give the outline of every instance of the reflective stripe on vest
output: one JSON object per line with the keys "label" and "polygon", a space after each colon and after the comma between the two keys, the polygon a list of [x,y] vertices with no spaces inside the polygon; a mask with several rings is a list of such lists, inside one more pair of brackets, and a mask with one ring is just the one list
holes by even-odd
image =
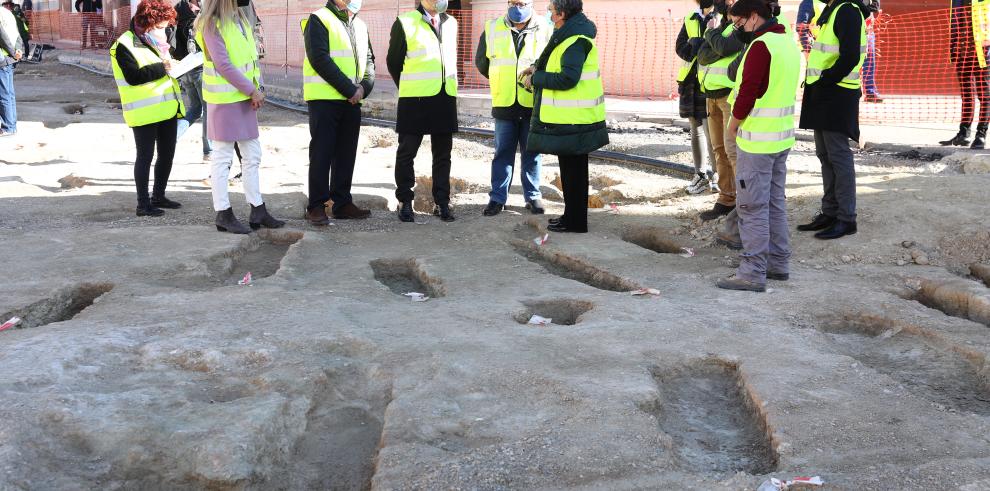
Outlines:
{"label": "reflective stripe on vest", "polygon": [[[257,47],[252,29],[245,25],[229,22],[222,25],[218,21],[217,28],[224,42],[230,62],[244,77],[252,81],[255,88],[260,87],[261,73],[258,61]],[[251,94],[244,94],[220,75],[216,69],[208,50],[204,48],[203,89],[203,98],[207,103],[216,104],[229,104],[249,100]],[[197,31],[196,39],[200,46],[206,46],[202,33]]]}
{"label": "reflective stripe on vest", "polygon": [[407,51],[399,81],[399,97],[426,97],[437,95],[442,87],[449,96],[457,97],[457,20],[449,15],[440,25],[440,36],[438,37],[431,24],[426,21],[421,12],[415,10],[401,15],[398,18],[406,38]]}
{"label": "reflective stripe on vest", "polygon": [[[806,76],[806,84],[812,84],[818,81],[823,71],[833,66],[839,58],[840,44],[834,29],[836,16],[840,9],[845,8],[855,9],[859,12],[858,8],[855,4],[847,3],[842,3],[833,9],[828,20],[821,28],[818,38],[812,47],[808,60]],[[859,89],[861,85],[859,72],[865,60],[867,41],[865,24],[861,24],[860,28],[859,59],[857,65],[837,84],[842,87],[852,89]]]}
{"label": "reflective stripe on vest", "polygon": [[[689,39],[701,37],[701,21],[695,17],[695,13],[693,12],[684,18],[684,25]],[[682,61],[678,75],[677,82],[680,83],[687,79],[688,76],[692,67],[696,61],[696,58],[689,61]]]}
{"label": "reflective stripe on vest", "polygon": [[518,87],[517,81],[520,72],[535,63],[547,45],[552,32],[552,26],[544,17],[533,15],[528,24],[534,29],[519,35],[524,36],[522,48],[517,56],[511,29],[503,16],[486,22],[485,31],[486,55],[489,60],[489,71],[488,75],[493,107],[511,107],[517,100],[522,107],[533,108],[533,93]]}
{"label": "reflective stripe on vest", "polygon": [[127,31],[110,47],[110,55],[113,74],[120,97],[124,120],[129,127],[145,126],[181,116],[184,111],[178,82],[167,75],[157,80],[136,86],[128,84],[116,59],[117,49],[126,49],[136,61],[139,68],[163,62],[161,57],[154,51],[140,42],[134,35],[133,31]]}
{"label": "reflective stripe on vest", "polygon": [[[771,55],[771,61],[768,87],[764,95],[756,101],[753,108],[740,125],[736,138],[736,144],[740,150],[753,154],[774,154],[790,149],[795,143],[795,123],[794,119],[797,89],[800,78],[801,51],[792,36],[768,32],[756,39],[752,44],[763,43]],[[749,49],[743,57],[739,77],[741,81],[745,75],[745,64]],[[731,99],[735,99],[739,88],[735,88]]]}
{"label": "reflective stripe on vest", "polygon": [[559,73],[561,69],[561,61],[565,50],[581,38],[587,40],[592,46],[582,68],[582,77],[575,87],[567,90],[558,90],[542,89],[539,110],[539,120],[544,123],[557,124],[591,124],[605,121],[606,114],[604,92],[600,71],[598,51],[593,39],[583,36],[572,36],[559,44],[550,55],[545,70],[549,73]]}
{"label": "reflective stripe on vest", "polygon": [[[364,78],[368,51],[368,29],[361,18],[351,17],[351,23],[354,33],[354,46],[343,21],[327,8],[322,8],[314,13],[328,32],[329,56],[345,76],[357,85]],[[313,67],[307,55],[303,63],[303,91],[305,100],[346,100],[347,98],[320,76]],[[309,18],[301,20],[301,30],[305,31]]]}
{"label": "reflective stripe on vest", "polygon": [[[704,92],[712,91],[730,89],[735,85],[733,81],[729,76],[729,66],[741,53],[737,53],[723,58],[698,70],[698,76]],[[725,38],[730,37],[734,31],[734,27],[731,23],[723,29],[721,35]]]}

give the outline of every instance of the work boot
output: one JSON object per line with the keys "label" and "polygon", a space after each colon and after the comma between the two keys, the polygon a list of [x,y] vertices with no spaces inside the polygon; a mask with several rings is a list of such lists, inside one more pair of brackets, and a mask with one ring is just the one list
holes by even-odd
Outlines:
{"label": "work boot", "polygon": [[704,211],[705,212],[700,213],[699,218],[703,221],[709,221],[728,214],[736,207],[715,202],[713,209]]}
{"label": "work boot", "polygon": [[249,224],[252,229],[257,230],[263,226],[270,229],[280,228],[284,226],[285,222],[276,219],[269,214],[264,203],[258,206],[251,205],[251,211],[249,219]]}
{"label": "work boot", "polygon": [[814,231],[827,229],[833,225],[838,220],[834,217],[819,213],[810,223],[798,225],[797,228],[798,231]]}
{"label": "work boot", "polygon": [[371,215],[371,210],[362,209],[351,203],[342,206],[340,210],[332,213],[335,219],[368,219]]}
{"label": "work boot", "polygon": [[451,222],[455,221],[455,218],[448,203],[444,205],[435,205],[433,212],[433,215],[440,217],[441,220],[445,222]]}
{"label": "work boot", "polygon": [[975,137],[970,148],[973,149],[981,150],[985,149],[985,139],[987,134],[988,124],[986,123],[979,123],[976,130]]}
{"label": "work boot", "polygon": [[723,289],[745,291],[762,292],[766,292],[766,286],[764,285],[748,281],[734,275],[729,277],[717,280],[716,285],[719,288]]}
{"label": "work boot", "polygon": [[490,201],[483,211],[483,216],[495,216],[499,214],[504,208],[504,204],[493,201]]}
{"label": "work boot", "polygon": [[715,243],[722,246],[726,247],[732,250],[743,250],[743,244],[739,241],[722,231],[718,231],[715,238]]}
{"label": "work boot", "polygon": [[403,222],[415,222],[413,207],[411,201],[406,201],[401,203],[401,207],[398,213],[398,218]]}
{"label": "work boot", "polygon": [[785,281],[789,281],[789,273],[784,273],[774,272],[768,271],[766,275],[768,280]]}
{"label": "work boot", "polygon": [[217,230],[223,232],[228,232],[236,234],[249,234],[251,230],[236,218],[231,208],[217,212],[215,223]]}
{"label": "work boot", "polygon": [[526,209],[530,210],[532,214],[540,215],[545,213],[545,209],[542,203],[541,199],[534,199],[526,203]]}
{"label": "work boot", "polygon": [[968,139],[969,138],[971,125],[968,123],[961,123],[959,131],[956,136],[949,140],[941,141],[938,143],[943,146],[966,146],[970,143]]}
{"label": "work boot", "polygon": [[313,226],[327,226],[329,223],[329,219],[326,213],[325,207],[321,204],[311,208],[307,208],[305,215],[305,219]]}

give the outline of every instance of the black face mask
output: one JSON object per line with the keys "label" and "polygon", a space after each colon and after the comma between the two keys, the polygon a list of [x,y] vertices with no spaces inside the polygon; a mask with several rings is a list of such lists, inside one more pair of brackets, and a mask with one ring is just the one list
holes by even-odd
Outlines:
{"label": "black face mask", "polygon": [[714,0],[700,0],[700,6],[702,9],[706,9],[711,8],[714,4]]}
{"label": "black face mask", "polygon": [[250,5],[250,0],[237,0],[237,6],[240,7],[246,7]]}

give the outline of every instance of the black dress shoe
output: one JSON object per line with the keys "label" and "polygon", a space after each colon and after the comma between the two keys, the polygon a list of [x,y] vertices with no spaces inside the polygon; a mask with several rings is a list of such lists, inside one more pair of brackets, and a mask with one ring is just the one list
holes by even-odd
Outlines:
{"label": "black dress shoe", "polygon": [[403,222],[414,222],[415,220],[413,209],[411,200],[410,201],[402,202],[401,206],[398,212],[398,218]]}
{"label": "black dress shoe", "polygon": [[553,225],[558,224],[562,221],[563,221],[564,216],[559,216],[561,217],[552,218],[548,219],[548,224]]}
{"label": "black dress shoe", "polygon": [[838,220],[834,217],[823,214],[818,214],[810,223],[798,225],[796,230],[803,231],[810,231],[823,230],[833,226]]}
{"label": "black dress shoe", "polygon": [[143,206],[139,205],[136,209],[136,216],[141,217],[147,216],[154,217],[162,216],[165,212],[161,209],[150,205]]}
{"label": "black dress shoe", "polygon": [[576,229],[566,225],[558,222],[559,223],[550,224],[546,229],[551,232],[562,233],[587,233],[587,229]]}
{"label": "black dress shoe", "polygon": [[856,222],[848,222],[840,220],[838,220],[829,228],[815,234],[815,238],[825,240],[836,239],[847,235],[851,235],[857,233],[857,226]]}
{"label": "black dress shoe", "polygon": [[483,211],[483,216],[494,216],[499,214],[504,208],[504,204],[492,201],[491,200]]}
{"label": "black dress shoe", "polygon": [[151,200],[151,204],[153,207],[165,209],[177,209],[181,208],[181,204],[177,202],[164,197],[152,197]]}
{"label": "black dress shoe", "polygon": [[433,212],[434,215],[440,217],[441,220],[445,222],[452,222],[456,219],[451,210],[450,205],[435,205]]}

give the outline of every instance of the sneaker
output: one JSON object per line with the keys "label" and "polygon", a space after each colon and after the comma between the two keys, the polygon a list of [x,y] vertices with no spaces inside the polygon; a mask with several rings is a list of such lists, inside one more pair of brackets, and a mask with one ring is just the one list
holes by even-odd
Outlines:
{"label": "sneaker", "polygon": [[687,187],[686,192],[691,195],[695,195],[700,194],[707,190],[709,182],[707,177],[703,174],[698,173],[695,177]]}

